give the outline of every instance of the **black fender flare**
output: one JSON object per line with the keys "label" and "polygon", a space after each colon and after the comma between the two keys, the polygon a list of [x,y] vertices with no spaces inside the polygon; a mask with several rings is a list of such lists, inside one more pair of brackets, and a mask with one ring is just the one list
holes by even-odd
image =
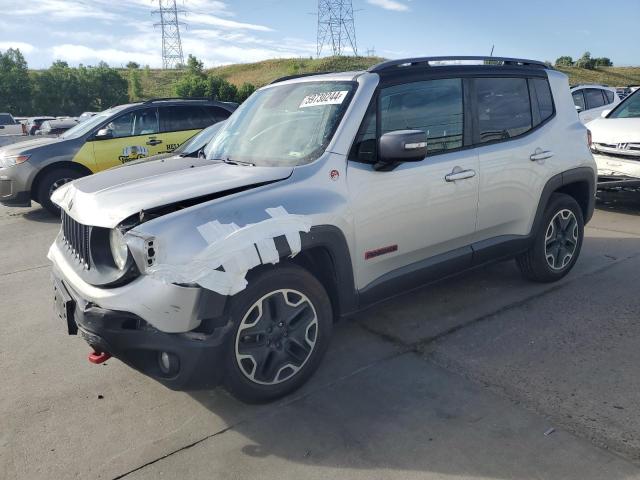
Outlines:
{"label": "black fender flare", "polygon": [[591,220],[595,207],[596,181],[596,175],[593,169],[589,167],[578,167],[560,173],[550,178],[543,188],[530,232],[531,237],[539,230],[543,217],[544,211],[552,194],[566,186],[575,183],[582,182],[586,182],[589,188],[588,197],[588,202],[584,217],[585,226]]}

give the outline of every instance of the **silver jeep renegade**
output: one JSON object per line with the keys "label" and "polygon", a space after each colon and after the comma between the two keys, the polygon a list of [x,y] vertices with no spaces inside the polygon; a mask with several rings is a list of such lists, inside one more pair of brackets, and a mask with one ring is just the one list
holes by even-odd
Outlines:
{"label": "silver jeep renegade", "polygon": [[364,71],[283,78],[257,91],[233,114],[206,148],[206,158],[185,158],[179,161],[160,160],[116,168],[69,183],[56,191],[52,200],[62,209],[62,228],[49,253],[53,268],[56,312],[71,334],[80,333],[93,349],[89,359],[97,364],[112,355],[175,390],[222,385],[244,401],[266,401],[283,395],[302,385],[317,368],[329,344],[333,322],[380,301],[451,274],[494,261],[515,258],[523,274],[534,281],[552,282],[570,272],[580,253],[585,225],[594,209],[596,169],[588,144],[588,133],[576,114],[566,76],[540,62],[508,58],[440,57],[389,61]]}

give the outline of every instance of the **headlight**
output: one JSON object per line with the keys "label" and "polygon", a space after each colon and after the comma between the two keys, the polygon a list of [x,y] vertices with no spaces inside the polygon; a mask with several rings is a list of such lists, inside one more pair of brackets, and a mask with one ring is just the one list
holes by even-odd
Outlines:
{"label": "headlight", "polygon": [[121,270],[125,267],[128,256],[128,248],[123,235],[119,229],[115,228],[110,231],[109,238],[110,247],[113,259],[117,267]]}
{"label": "headlight", "polygon": [[31,155],[16,155],[6,156],[0,155],[0,168],[7,168],[19,164],[26,162],[29,159]]}

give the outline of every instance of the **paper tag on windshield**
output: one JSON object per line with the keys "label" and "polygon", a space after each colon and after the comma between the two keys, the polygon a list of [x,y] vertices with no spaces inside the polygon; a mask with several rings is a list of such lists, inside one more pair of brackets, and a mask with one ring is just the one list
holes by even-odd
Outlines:
{"label": "paper tag on windshield", "polygon": [[315,106],[328,105],[334,105],[341,104],[346,97],[349,91],[333,91],[331,92],[326,92],[309,95],[304,98],[299,107],[299,108],[303,108]]}

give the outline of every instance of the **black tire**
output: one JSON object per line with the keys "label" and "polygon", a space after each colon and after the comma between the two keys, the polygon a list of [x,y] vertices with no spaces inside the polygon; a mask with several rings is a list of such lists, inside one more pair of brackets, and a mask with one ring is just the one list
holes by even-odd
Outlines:
{"label": "black tire", "polygon": [[[306,270],[293,264],[284,264],[272,269],[261,271],[250,278],[246,289],[230,298],[229,313],[234,324],[227,342],[224,365],[224,386],[237,398],[248,403],[264,403],[281,397],[295,390],[305,383],[318,367],[330,342],[333,324],[333,315],[330,300],[322,284]],[[306,360],[302,361],[303,349],[298,342],[304,328],[303,346],[311,351],[305,354]],[[272,381],[269,373],[278,369],[274,379],[280,383],[268,384],[260,383]],[[283,363],[292,362],[292,358],[299,358],[298,365],[281,367]],[[309,337],[315,338],[313,346],[309,346]],[[286,300],[281,290],[288,290]],[[244,334],[238,335],[242,325]],[[291,307],[288,303],[295,303],[297,307]],[[291,313],[297,308],[301,313]],[[261,363],[255,359],[266,359]],[[311,319],[314,313],[317,321]],[[262,307],[255,307],[259,302]],[[281,321],[285,326],[279,327]],[[289,377],[287,372],[293,372]]]}
{"label": "black tire", "polygon": [[52,202],[50,197],[54,190],[63,184],[81,177],[86,176],[77,170],[66,167],[61,167],[48,172],[39,180],[37,189],[35,193],[35,198],[37,202],[54,216],[60,216],[60,208]]}
{"label": "black tire", "polygon": [[564,277],[574,266],[579,256],[584,236],[584,222],[582,210],[574,198],[568,195],[556,193],[551,196],[544,212],[541,224],[536,233],[532,245],[529,250],[516,258],[517,265],[524,276],[533,281],[546,283],[556,281]]}

